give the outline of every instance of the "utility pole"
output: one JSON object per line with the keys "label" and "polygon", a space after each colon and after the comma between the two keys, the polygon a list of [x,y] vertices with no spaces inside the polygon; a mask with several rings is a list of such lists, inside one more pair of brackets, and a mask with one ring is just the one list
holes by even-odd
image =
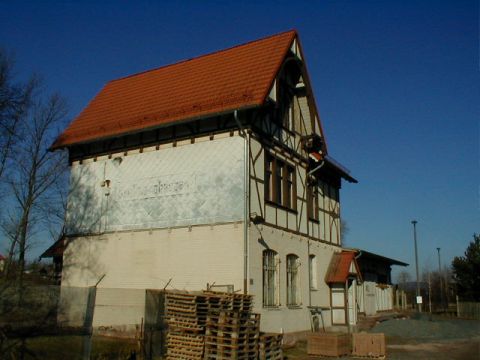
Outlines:
{"label": "utility pole", "polygon": [[437,247],[438,257],[439,276],[440,284],[440,296],[441,306],[444,311],[445,309],[444,291],[443,289],[443,275],[441,269],[440,247]]}
{"label": "utility pole", "polygon": [[413,224],[414,234],[414,245],[415,253],[416,273],[416,287],[417,307],[419,312],[422,312],[422,304],[418,302],[418,298],[420,295],[419,273],[418,266],[418,257],[417,244],[416,227],[417,221],[412,219],[411,223]]}

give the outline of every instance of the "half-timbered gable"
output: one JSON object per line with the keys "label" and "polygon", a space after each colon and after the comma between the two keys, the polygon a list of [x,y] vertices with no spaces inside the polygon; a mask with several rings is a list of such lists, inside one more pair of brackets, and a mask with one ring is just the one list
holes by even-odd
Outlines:
{"label": "half-timbered gable", "polygon": [[332,161],[326,160],[327,152],[326,144],[305,65],[298,40],[294,39],[275,78],[266,104],[251,124],[252,134],[250,145],[251,189],[251,210],[265,220],[265,223],[287,231],[307,236],[313,239],[340,246],[340,205],[339,194],[342,176],[349,181],[356,181],[344,171],[339,171],[338,166]]}

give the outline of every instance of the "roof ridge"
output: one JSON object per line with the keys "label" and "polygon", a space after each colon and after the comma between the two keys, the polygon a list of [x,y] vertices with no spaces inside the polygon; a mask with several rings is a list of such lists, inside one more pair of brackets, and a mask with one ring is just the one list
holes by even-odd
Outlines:
{"label": "roof ridge", "polygon": [[296,29],[291,29],[282,32],[266,36],[259,39],[251,40],[241,44],[234,45],[230,47],[217,50],[204,54],[172,63],[164,65],[154,68],[142,71],[132,74],[118,78],[110,80],[105,84],[105,86],[111,83],[123,80],[140,75],[147,73],[156,71],[161,69],[166,68],[202,58],[224,52],[240,47],[267,40],[275,37],[279,37],[288,33],[298,34]]}

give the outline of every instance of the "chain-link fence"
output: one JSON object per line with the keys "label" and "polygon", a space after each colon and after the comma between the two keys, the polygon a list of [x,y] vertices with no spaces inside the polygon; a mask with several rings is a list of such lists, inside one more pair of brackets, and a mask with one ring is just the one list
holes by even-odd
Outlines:
{"label": "chain-link fence", "polygon": [[[0,359],[137,359],[154,358],[149,354],[145,358],[144,351],[144,336],[145,290],[129,289],[98,289],[94,287],[72,287],[49,285],[27,285],[20,288],[13,282],[0,283]],[[156,348],[152,344],[149,348]]]}

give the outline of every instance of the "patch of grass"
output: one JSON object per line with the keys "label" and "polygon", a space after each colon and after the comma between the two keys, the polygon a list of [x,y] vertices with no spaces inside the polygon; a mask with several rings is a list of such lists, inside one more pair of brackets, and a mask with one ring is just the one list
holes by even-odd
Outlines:
{"label": "patch of grass", "polygon": [[[38,359],[61,360],[67,359],[76,360],[80,360],[83,358],[84,344],[85,337],[81,336],[41,336],[27,339],[24,342],[19,339],[12,339],[5,343],[3,348],[8,351],[2,355],[7,359],[18,359],[23,352],[25,359]],[[115,339],[97,336],[93,338],[92,345],[91,358],[98,360],[127,359],[133,350],[138,354],[139,350],[136,341],[125,339]]]}

